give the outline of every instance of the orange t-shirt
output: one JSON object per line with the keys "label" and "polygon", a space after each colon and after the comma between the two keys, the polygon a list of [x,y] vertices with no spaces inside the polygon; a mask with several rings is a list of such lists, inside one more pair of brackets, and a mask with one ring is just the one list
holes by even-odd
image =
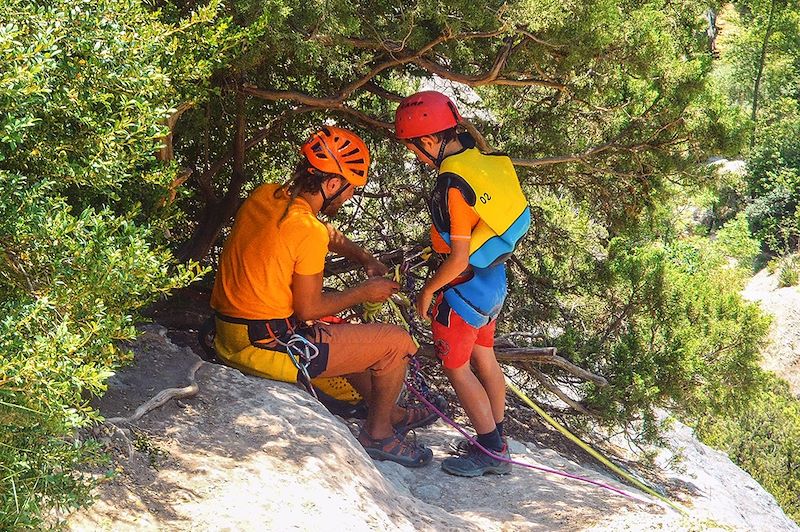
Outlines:
{"label": "orange t-shirt", "polygon": [[293,315],[292,274],[313,275],[322,272],[328,248],[329,234],[325,225],[318,220],[305,200],[297,197],[288,209],[289,199],[285,193],[275,199],[274,193],[280,186],[276,184],[265,184],[256,189],[239,209],[232,231],[224,246],[212,294],[211,305],[217,312],[230,317],[249,319],[270,319],[285,318]]}
{"label": "orange t-shirt", "polygon": [[[448,188],[448,210],[450,221],[450,236],[451,240],[466,239],[470,239],[473,230],[480,220],[480,218],[473,208],[467,203],[462,194],[457,188]],[[432,247],[435,252],[443,254],[451,253],[450,247],[444,240],[436,229],[432,226],[430,231]]]}

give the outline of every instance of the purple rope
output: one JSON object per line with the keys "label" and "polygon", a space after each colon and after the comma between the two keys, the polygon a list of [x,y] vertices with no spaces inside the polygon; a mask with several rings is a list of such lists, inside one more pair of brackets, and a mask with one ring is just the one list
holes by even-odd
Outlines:
{"label": "purple rope", "polygon": [[497,454],[479,444],[475,438],[471,436],[457,423],[443,413],[406,380],[405,385],[423,404],[441,417],[447,423],[453,427],[467,439],[471,444],[476,446],[484,453],[494,459],[512,464],[518,466],[556,475],[570,479],[576,480],[600,487],[624,496],[628,498],[642,502],[641,498],[627,492],[604,483],[583,477],[552,469],[516,461]]}

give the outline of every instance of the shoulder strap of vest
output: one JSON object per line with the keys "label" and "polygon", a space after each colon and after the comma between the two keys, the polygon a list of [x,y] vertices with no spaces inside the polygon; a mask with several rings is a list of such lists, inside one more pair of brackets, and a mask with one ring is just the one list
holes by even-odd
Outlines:
{"label": "shoulder strap of vest", "polygon": [[477,198],[474,191],[464,178],[457,174],[450,172],[446,172],[438,175],[436,184],[431,194],[429,205],[434,226],[439,233],[450,233],[450,224],[448,198],[448,189],[455,188],[460,191],[466,202],[471,206],[475,205]]}

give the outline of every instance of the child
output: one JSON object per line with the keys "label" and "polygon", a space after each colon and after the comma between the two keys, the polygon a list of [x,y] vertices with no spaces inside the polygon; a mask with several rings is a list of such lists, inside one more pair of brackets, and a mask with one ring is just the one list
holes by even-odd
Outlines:
{"label": "child", "polygon": [[[446,95],[433,91],[424,91],[406,98],[400,103],[395,116],[396,135],[422,162],[438,170],[437,180],[429,201],[433,224],[431,237],[434,250],[449,255],[432,277],[426,282],[416,301],[416,311],[427,318],[431,300],[436,297],[431,312],[433,337],[436,354],[477,434],[477,441],[484,447],[505,457],[510,456],[503,434],[505,399],[504,376],[494,354],[493,346],[496,318],[502,308],[507,290],[504,260],[510,255],[530,225],[530,213],[511,161],[506,155],[480,153],[470,135],[456,133],[461,116],[452,101]],[[474,445],[464,455],[443,460],[442,469],[451,474],[470,477],[489,473],[506,474],[512,469],[509,463],[489,456]]]}

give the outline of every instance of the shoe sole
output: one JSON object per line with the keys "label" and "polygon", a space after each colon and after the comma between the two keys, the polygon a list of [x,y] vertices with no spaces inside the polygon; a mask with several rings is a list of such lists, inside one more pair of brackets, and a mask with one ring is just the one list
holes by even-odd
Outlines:
{"label": "shoe sole", "polygon": [[488,474],[493,474],[501,476],[511,473],[511,468],[502,466],[489,466],[480,471],[458,471],[445,466],[443,462],[442,466],[442,470],[451,475],[470,478],[482,476]]}
{"label": "shoe sole", "polygon": [[431,453],[425,461],[419,463],[409,459],[405,459],[396,455],[372,448],[365,449],[367,453],[372,459],[382,461],[391,461],[409,468],[416,468],[426,466],[431,462],[433,457]]}

